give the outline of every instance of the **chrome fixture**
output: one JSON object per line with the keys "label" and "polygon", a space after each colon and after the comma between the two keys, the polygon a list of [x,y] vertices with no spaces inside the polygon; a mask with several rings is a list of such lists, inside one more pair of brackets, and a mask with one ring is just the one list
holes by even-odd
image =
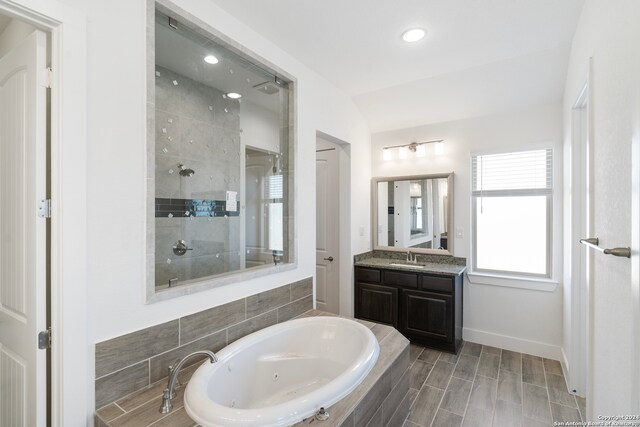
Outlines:
{"label": "chrome fixture", "polygon": [[391,150],[395,149],[399,149],[399,158],[406,158],[408,151],[412,152],[418,157],[424,157],[426,154],[425,146],[428,144],[435,144],[435,154],[437,155],[442,153],[443,149],[444,140],[429,140],[431,141],[416,142],[412,142],[407,144],[403,144],[383,147],[383,160],[391,160]]}
{"label": "chrome fixture", "polygon": [[195,173],[195,171],[193,169],[187,168],[182,164],[181,163],[177,165],[180,170],[179,175],[185,177],[190,177],[194,175]]}
{"label": "chrome fixture", "polygon": [[417,255],[408,250],[407,253],[406,258],[406,262],[415,264],[416,262],[417,264]]}
{"label": "chrome fixture", "polygon": [[208,357],[210,362],[214,363],[218,361],[217,357],[213,352],[204,350],[191,353],[180,360],[174,365],[170,369],[168,380],[167,388],[164,389],[162,403],[159,411],[164,414],[169,413],[172,409],[171,399],[175,398],[175,388],[178,380],[177,378],[180,370],[186,361],[193,356],[201,356],[203,355]]}
{"label": "chrome fixture", "polygon": [[599,247],[599,237],[592,238],[580,239],[580,243],[581,243],[600,252],[602,252],[606,255],[612,255],[618,257],[623,257],[630,258],[631,252],[630,247],[618,247],[614,248],[606,249]]}
{"label": "chrome fixture", "polygon": [[323,421],[325,421],[329,419],[330,415],[328,411],[323,407],[321,407],[318,411],[315,416],[316,420]]}
{"label": "chrome fixture", "polygon": [[278,265],[278,264],[280,261],[280,257],[282,254],[282,252],[275,250],[274,251],[273,249],[272,254],[274,265]]}
{"label": "chrome fixture", "polygon": [[173,248],[173,253],[176,255],[181,256],[185,255],[186,251],[193,250],[193,248],[189,248],[184,240],[179,240]]}

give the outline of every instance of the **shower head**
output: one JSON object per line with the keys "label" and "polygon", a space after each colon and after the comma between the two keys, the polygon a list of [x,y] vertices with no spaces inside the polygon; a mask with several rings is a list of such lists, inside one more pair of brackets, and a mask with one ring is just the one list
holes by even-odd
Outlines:
{"label": "shower head", "polygon": [[178,168],[180,169],[179,174],[181,176],[186,177],[190,177],[194,175],[195,173],[195,171],[193,169],[187,168],[182,164],[178,164]]}

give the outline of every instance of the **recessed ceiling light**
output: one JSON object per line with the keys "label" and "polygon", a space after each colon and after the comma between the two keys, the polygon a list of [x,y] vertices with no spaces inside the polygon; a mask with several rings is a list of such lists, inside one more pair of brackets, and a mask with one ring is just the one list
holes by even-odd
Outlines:
{"label": "recessed ceiling light", "polygon": [[424,29],[418,28],[413,28],[415,29],[410,29],[404,32],[402,35],[403,41],[411,43],[416,42],[420,40],[425,37],[426,33]]}
{"label": "recessed ceiling light", "polygon": [[242,97],[242,95],[238,93],[232,92],[226,94],[227,96],[228,97],[232,99],[238,99]]}
{"label": "recessed ceiling light", "polygon": [[213,55],[208,55],[204,57],[204,61],[209,64],[216,64],[220,61]]}

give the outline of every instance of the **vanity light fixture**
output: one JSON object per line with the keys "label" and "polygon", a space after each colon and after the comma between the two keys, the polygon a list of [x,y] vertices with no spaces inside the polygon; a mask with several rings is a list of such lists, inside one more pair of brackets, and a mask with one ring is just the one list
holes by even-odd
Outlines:
{"label": "vanity light fixture", "polygon": [[218,58],[213,55],[208,55],[204,57],[204,61],[209,64],[213,65],[218,63],[219,62]]}
{"label": "vanity light fixture", "polygon": [[243,96],[241,94],[234,92],[230,92],[226,94],[226,96],[232,99],[239,99]]}
{"label": "vanity light fixture", "polygon": [[402,34],[402,38],[405,42],[409,43],[413,43],[418,41],[424,38],[426,34],[425,30],[421,28],[415,28],[407,30]]}
{"label": "vanity light fixture", "polygon": [[414,153],[416,157],[426,157],[426,144],[435,144],[434,154],[438,155],[442,154],[444,150],[444,140],[430,140],[432,141],[412,142],[408,144],[404,144],[392,146],[383,147],[383,160],[387,161],[392,159],[392,150],[398,149],[398,158],[405,159],[409,156],[409,152]]}

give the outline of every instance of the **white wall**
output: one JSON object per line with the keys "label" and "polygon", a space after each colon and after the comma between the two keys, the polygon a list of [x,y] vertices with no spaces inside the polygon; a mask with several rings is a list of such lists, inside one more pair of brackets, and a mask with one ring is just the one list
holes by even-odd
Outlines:
{"label": "white wall", "polygon": [[594,193],[594,228],[602,247],[632,246],[632,260],[594,254],[591,314],[592,361],[589,371],[591,383],[587,390],[588,414],[592,421],[596,415],[635,414],[640,412],[639,392],[640,378],[638,374],[640,356],[639,352],[638,309],[638,171],[640,167],[640,52],[637,45],[640,40],[640,3],[636,0],[622,0],[614,2],[587,0],[584,7],[573,42],[563,104],[565,147],[571,143],[571,108],[587,78],[589,57],[593,57],[593,71],[590,100],[593,121],[592,125]]}
{"label": "white wall", "polygon": [[[295,270],[171,300],[148,305],[143,304],[145,280],[145,245],[146,85],[146,6],[144,1],[64,0],[87,14],[88,98],[87,102],[88,132],[87,180],[88,190],[88,301],[78,301],[78,305],[88,303],[89,318],[80,320],[89,323],[89,337],[76,337],[85,344],[91,370],[93,370],[93,345],[97,342],[211,307],[315,274],[315,174],[308,172],[314,170],[316,129],[351,144],[353,198],[351,202],[352,219],[350,245],[352,254],[368,250],[370,239],[369,191],[370,173],[370,140],[368,127],[350,99],[315,73],[210,2],[195,0],[178,0],[176,4],[201,18],[217,29],[298,78],[297,152],[295,156],[298,265]],[[85,385],[89,403],[93,401],[93,380]],[[87,420],[79,420],[77,425],[84,425],[91,417],[94,408],[86,407]],[[362,237],[358,232],[360,224],[366,230]]]}
{"label": "white wall", "polygon": [[[553,245],[554,261],[553,279],[558,280],[561,276],[562,169],[562,118],[560,105],[537,107],[502,115],[468,119],[374,134],[372,140],[372,176],[388,176],[426,174],[454,172],[454,228],[462,230],[462,238],[451,236],[449,240],[454,246],[454,255],[470,259],[470,158],[472,153],[477,153],[547,147],[554,147],[554,174],[555,178],[554,205],[555,212]],[[552,291],[536,290],[471,283],[465,278],[464,289],[464,328],[463,335],[465,339],[559,359],[562,336],[562,292],[560,284]],[[386,161],[382,160],[382,147],[444,138],[444,155],[434,156],[433,147],[429,146],[426,157]]]}

